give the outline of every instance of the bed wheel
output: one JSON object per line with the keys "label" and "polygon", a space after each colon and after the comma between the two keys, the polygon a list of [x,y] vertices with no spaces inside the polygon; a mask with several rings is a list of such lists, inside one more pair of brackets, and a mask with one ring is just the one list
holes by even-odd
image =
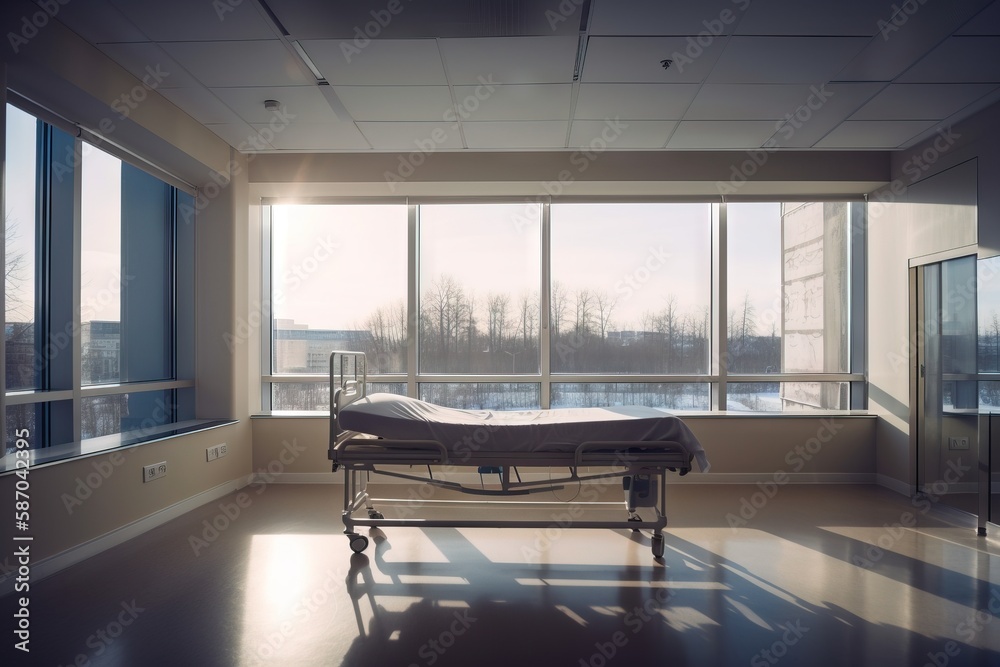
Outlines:
{"label": "bed wheel", "polygon": [[350,548],[356,553],[361,553],[367,548],[369,541],[366,536],[358,534],[347,534],[350,541]]}
{"label": "bed wheel", "polygon": [[370,519],[385,519],[384,515],[380,512],[371,508],[368,513]]}
{"label": "bed wheel", "polygon": [[655,558],[661,558],[664,553],[664,538],[662,534],[652,535],[652,551]]}

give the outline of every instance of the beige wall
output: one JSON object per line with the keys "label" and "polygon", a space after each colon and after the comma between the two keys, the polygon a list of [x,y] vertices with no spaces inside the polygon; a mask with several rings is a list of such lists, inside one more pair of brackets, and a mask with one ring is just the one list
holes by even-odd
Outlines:
{"label": "beige wall", "polygon": [[915,452],[910,443],[910,354],[915,342],[909,333],[909,262],[936,260],[935,252],[976,253],[982,258],[1000,253],[1000,194],[995,184],[1000,173],[1000,143],[993,129],[1000,118],[1000,106],[991,107],[948,131],[940,133],[908,151],[892,154],[891,184],[871,194],[869,202],[868,269],[868,321],[870,410],[879,416],[876,438],[877,472],[893,485],[915,485]]}

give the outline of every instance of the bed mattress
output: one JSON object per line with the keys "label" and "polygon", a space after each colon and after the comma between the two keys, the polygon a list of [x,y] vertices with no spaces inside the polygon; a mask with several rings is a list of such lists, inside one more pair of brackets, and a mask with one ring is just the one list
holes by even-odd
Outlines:
{"label": "bed mattress", "polygon": [[697,460],[700,470],[707,473],[709,466],[703,447],[680,418],[660,410],[641,406],[514,411],[467,410],[449,408],[394,394],[375,393],[340,409],[339,420],[342,429],[398,440],[435,440],[454,452],[572,452],[582,443],[594,441],[656,442],[669,441],[677,442]]}

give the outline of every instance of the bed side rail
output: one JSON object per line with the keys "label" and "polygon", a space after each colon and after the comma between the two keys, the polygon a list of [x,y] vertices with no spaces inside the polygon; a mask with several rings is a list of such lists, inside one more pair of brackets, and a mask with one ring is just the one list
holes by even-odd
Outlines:
{"label": "bed side rail", "polygon": [[399,440],[364,438],[348,438],[336,444],[331,452],[333,460],[338,463],[389,463],[393,462],[411,464],[442,464],[448,462],[448,451],[441,442],[430,440]]}

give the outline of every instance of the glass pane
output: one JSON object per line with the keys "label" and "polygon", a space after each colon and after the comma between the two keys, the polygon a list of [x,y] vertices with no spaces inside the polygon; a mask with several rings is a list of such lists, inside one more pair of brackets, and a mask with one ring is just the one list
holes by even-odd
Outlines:
{"label": "glass pane", "polygon": [[538,373],[540,366],[539,288],[541,276],[540,241],[540,205],[522,204],[459,205],[425,205],[420,208],[420,323],[419,354],[421,373]]}
{"label": "glass pane", "polygon": [[551,362],[552,372],[707,374],[710,351],[711,274],[711,204],[554,204],[551,208],[552,231]]}
{"label": "glass pane", "polygon": [[7,105],[5,186],[5,299],[6,387],[8,391],[38,388],[38,370],[35,363],[37,347],[34,328],[35,319],[36,163],[37,119],[11,105]]}
{"label": "glass pane", "polygon": [[38,429],[39,419],[42,404],[26,404],[22,405],[7,406],[6,411],[6,451],[11,452],[17,449],[17,441],[22,438],[28,442],[28,448],[32,449],[44,447],[43,436]]}
{"label": "glass pane", "polygon": [[[121,198],[122,166],[120,160],[88,144],[83,144],[82,157],[81,264],[81,317],[82,381],[83,385],[116,383],[120,381],[121,343],[121,296],[123,284],[121,246]],[[95,423],[96,433],[101,430]]]}
{"label": "glass pane", "polygon": [[991,412],[1000,412],[1000,379],[993,381],[987,381],[979,382],[979,408],[984,411]]}
{"label": "glass pane", "polygon": [[850,408],[849,395],[849,382],[754,382],[752,383],[727,383],[727,409],[733,411],[766,411],[787,412],[803,410],[846,410]]}
{"label": "glass pane", "polygon": [[156,427],[175,422],[176,405],[173,390],[140,392],[82,398],[81,404],[81,421],[82,437],[86,439],[119,433],[126,433],[134,437],[141,437],[144,432],[151,431]]}
{"label": "glass pane", "polygon": [[978,372],[1000,372],[1000,256],[978,261],[977,297],[978,301]]}
{"label": "glass pane", "polygon": [[677,410],[709,410],[711,405],[711,385],[707,383],[553,383],[551,391],[551,407],[556,408],[583,407],[603,407],[625,405],[636,405]]}
{"label": "glass pane", "polygon": [[[941,289],[942,293],[941,316],[941,370],[942,374],[957,373],[977,373],[976,335],[977,327],[976,291],[977,271],[977,261],[974,255],[942,262],[941,267]],[[974,409],[975,397],[974,386],[970,393]],[[961,394],[960,387],[956,396]]]}
{"label": "glass pane", "polygon": [[[272,410],[317,411],[330,411],[330,399],[329,382],[322,383],[272,383]],[[406,396],[406,382],[368,382],[366,388],[367,393],[389,393]]]}
{"label": "glass pane", "polygon": [[850,204],[843,202],[814,202],[810,203],[736,203],[727,205],[728,259],[728,351],[727,370],[731,373],[803,372],[849,372],[848,321],[850,217]]}
{"label": "glass pane", "polygon": [[172,188],[162,181],[131,165],[123,164],[121,168],[121,248],[122,262],[121,301],[122,323],[120,378],[122,382],[154,381],[173,378],[173,298],[173,249]]}
{"label": "glass pane", "polygon": [[272,253],[273,373],[329,373],[329,353],[337,349],[366,352],[369,373],[406,373],[407,317],[407,207],[403,205],[277,205],[272,207]]}
{"label": "glass pane", "polygon": [[536,383],[419,383],[419,399],[435,404],[454,408],[490,410],[515,410],[536,409],[540,408],[540,385]]}

